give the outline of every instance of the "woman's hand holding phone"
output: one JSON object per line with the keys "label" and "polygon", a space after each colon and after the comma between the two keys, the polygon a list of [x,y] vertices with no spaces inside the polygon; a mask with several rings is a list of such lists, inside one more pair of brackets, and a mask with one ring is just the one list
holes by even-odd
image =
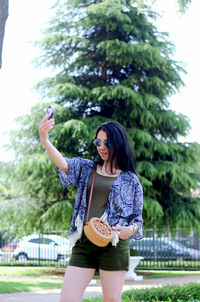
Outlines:
{"label": "woman's hand holding phone", "polygon": [[53,119],[54,113],[55,115],[56,107],[52,106],[49,106],[47,109],[47,113],[48,119]]}
{"label": "woman's hand holding phone", "polygon": [[49,156],[53,161],[57,167],[67,173],[69,172],[68,164],[64,157],[62,155],[53,145],[48,138],[48,133],[53,127],[55,122],[54,121],[53,116],[55,112],[55,108],[56,107],[50,106],[51,108],[48,107],[47,114],[38,125],[39,134],[41,142],[45,148]]}
{"label": "woman's hand holding phone", "polygon": [[55,123],[53,117],[53,116],[55,112],[55,107],[51,106],[49,106],[47,110],[47,114],[42,120],[39,124],[38,127],[40,139],[42,143],[43,143],[48,140],[48,133],[53,127]]}

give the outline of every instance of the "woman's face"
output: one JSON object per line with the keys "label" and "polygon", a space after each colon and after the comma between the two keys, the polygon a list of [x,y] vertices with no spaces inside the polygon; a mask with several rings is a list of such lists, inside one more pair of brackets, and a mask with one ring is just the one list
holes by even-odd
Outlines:
{"label": "woman's face", "polygon": [[101,130],[100,130],[97,135],[97,139],[99,140],[100,144],[101,145],[97,147],[97,150],[100,156],[105,163],[108,160],[109,156],[109,151],[106,145],[105,144],[107,141],[107,135],[105,131]]}

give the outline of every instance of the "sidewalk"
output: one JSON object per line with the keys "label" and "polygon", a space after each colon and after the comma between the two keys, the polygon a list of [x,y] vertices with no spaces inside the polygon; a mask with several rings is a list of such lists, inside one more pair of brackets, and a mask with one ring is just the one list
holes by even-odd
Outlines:
{"label": "sidewalk", "polygon": [[[0,302],[35,302],[39,301],[46,302],[59,302],[60,288],[55,290],[48,290],[36,292],[27,292],[29,293],[24,292],[8,294],[0,294]],[[147,279],[140,281],[125,281],[123,289],[123,292],[132,288],[148,288],[155,287],[172,284],[176,284],[181,285],[186,284],[192,282],[196,282],[200,283],[200,274],[195,276],[173,277],[167,278],[163,278]],[[102,295],[102,293],[100,285],[100,281],[97,281],[97,284],[95,285],[88,286],[85,292],[84,297],[86,298],[90,298],[95,296]]]}

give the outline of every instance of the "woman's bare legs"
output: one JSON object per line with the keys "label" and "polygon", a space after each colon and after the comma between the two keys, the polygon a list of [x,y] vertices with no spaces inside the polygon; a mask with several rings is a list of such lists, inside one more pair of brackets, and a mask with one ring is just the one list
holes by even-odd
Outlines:
{"label": "woman's bare legs", "polygon": [[100,275],[102,288],[103,294],[103,302],[121,302],[121,297],[126,271],[108,271],[100,270]]}
{"label": "woman's bare legs", "polygon": [[63,282],[60,298],[60,302],[80,302],[83,294],[88,284],[92,278],[95,272],[95,269],[83,268],[72,266],[68,266],[66,270]]}

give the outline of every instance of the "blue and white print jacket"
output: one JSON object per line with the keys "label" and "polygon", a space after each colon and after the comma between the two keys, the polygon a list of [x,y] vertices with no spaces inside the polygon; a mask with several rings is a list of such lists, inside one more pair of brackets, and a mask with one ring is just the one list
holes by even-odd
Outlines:
{"label": "blue and white print jacket", "polygon": [[[143,221],[142,217],[143,201],[143,190],[138,178],[133,172],[122,171],[122,172],[114,181],[111,187],[106,208],[102,218],[111,226],[127,226],[136,223],[138,226],[138,231],[133,237],[134,239],[139,240],[143,238],[143,233],[142,229]],[[74,158],[65,158],[69,166],[69,172],[68,174],[58,168],[58,176],[61,186],[66,187],[72,185],[78,187],[70,232],[71,245],[74,246],[77,240],[81,238],[84,220],[87,208],[87,185],[90,174],[94,168],[94,162],[91,160],[76,157]],[[112,243],[115,246],[119,240],[116,233]]]}

